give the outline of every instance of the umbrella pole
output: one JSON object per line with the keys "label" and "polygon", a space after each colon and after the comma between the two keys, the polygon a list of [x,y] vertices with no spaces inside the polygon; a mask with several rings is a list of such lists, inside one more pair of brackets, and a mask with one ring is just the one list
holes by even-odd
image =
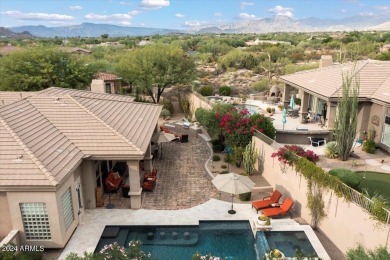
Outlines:
{"label": "umbrella pole", "polygon": [[229,214],[236,214],[236,212],[237,211],[233,210],[233,204],[234,194],[232,194],[232,206],[231,210],[228,211]]}

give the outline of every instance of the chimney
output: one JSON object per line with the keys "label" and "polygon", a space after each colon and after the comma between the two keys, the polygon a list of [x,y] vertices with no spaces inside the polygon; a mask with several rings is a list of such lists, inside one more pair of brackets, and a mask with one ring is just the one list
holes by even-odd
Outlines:
{"label": "chimney", "polygon": [[333,60],[331,55],[322,55],[320,61],[319,68],[327,67],[328,66],[332,66],[333,64]]}

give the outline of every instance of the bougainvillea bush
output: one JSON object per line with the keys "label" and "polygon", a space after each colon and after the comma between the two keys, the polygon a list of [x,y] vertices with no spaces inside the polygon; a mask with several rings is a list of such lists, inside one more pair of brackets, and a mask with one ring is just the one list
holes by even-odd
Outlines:
{"label": "bougainvillea bush", "polygon": [[314,163],[318,161],[319,159],[318,155],[314,153],[314,152],[310,150],[306,150],[302,147],[295,145],[285,145],[277,150],[276,152],[272,153],[271,157],[273,158],[277,157],[279,161],[283,163],[283,164],[287,164],[291,166],[295,163],[299,155],[299,157],[303,157]]}
{"label": "bougainvillea bush", "polygon": [[239,110],[237,108],[230,105],[231,106],[216,106],[211,110],[198,109],[195,114],[198,121],[201,124],[206,127],[210,135],[215,135],[213,137],[223,141],[225,145],[232,147],[244,147],[249,144],[255,131],[259,131],[274,140],[276,132],[272,122],[267,118],[260,114],[255,114],[251,115],[247,109]]}

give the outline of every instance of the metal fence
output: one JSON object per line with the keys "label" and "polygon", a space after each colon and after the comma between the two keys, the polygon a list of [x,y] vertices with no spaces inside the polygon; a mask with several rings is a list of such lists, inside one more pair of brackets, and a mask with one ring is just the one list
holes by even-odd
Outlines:
{"label": "metal fence", "polygon": [[[349,198],[351,202],[355,203],[356,204],[365,210],[369,213],[371,213],[373,208],[374,202],[369,198],[363,194],[355,190],[344,184],[344,189],[341,190],[341,192],[345,198]],[[280,144],[275,141],[262,133],[258,131],[255,131],[255,136],[259,138],[261,140],[275,149],[279,149],[280,148],[284,146]],[[381,221],[385,222],[386,224],[390,224],[390,211],[385,208],[383,208],[382,207],[384,215],[382,220],[381,218]]]}

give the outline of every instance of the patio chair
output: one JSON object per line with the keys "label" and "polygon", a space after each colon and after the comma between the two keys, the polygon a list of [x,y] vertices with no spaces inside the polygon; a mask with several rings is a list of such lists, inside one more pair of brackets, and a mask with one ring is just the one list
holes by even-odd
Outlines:
{"label": "patio chair", "polygon": [[255,208],[257,212],[261,209],[272,207],[272,204],[277,204],[282,195],[278,190],[274,190],[274,191],[271,196],[264,197],[263,200],[260,200],[252,202],[252,208]]}
{"label": "patio chair", "polygon": [[156,184],[156,177],[148,177],[150,178],[146,178],[148,179],[144,181],[142,186],[143,190],[148,191],[153,191],[154,188]]}
{"label": "patio chair", "polygon": [[111,170],[108,175],[105,181],[106,190],[110,192],[115,192],[119,189],[121,182],[122,184],[123,177],[120,176],[118,172],[115,172]]}
{"label": "patio chair", "polygon": [[326,138],[312,137],[308,137],[310,141],[312,147],[317,147],[323,145],[321,144],[326,144]]}
{"label": "patio chair", "polygon": [[268,217],[281,217],[287,215],[289,212],[294,203],[291,199],[287,197],[284,202],[280,205],[280,207],[267,208],[262,210],[262,214],[266,215]]}

